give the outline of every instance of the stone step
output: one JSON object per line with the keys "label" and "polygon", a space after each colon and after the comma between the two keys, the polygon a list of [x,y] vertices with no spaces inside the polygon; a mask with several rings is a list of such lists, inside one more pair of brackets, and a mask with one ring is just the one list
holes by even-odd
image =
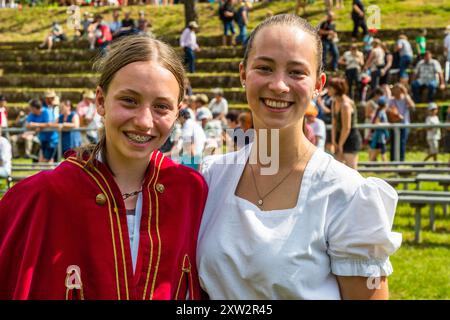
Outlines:
{"label": "stone step", "polygon": [[[77,88],[96,87],[99,76],[96,74],[70,74],[66,75],[54,74],[7,74],[0,77],[0,87],[17,87],[46,88]],[[200,74],[195,73],[193,74],[187,74],[192,87],[238,87],[241,85],[239,75],[238,73],[210,73]]]}
{"label": "stone step", "polygon": [[[41,73],[45,74],[50,73],[57,73],[61,74],[68,73],[80,73],[85,72],[89,73],[93,72],[93,63],[89,61],[70,61],[70,63],[56,63],[53,61],[25,62],[9,61],[7,62],[0,62],[0,70],[3,70],[3,75],[10,73]],[[240,58],[230,58],[228,59],[197,59],[196,64],[196,70],[199,72],[209,72],[213,70],[216,72],[238,72],[239,68]]]}
{"label": "stone step", "polygon": [[[14,103],[19,102],[28,101],[33,98],[43,97],[45,92],[48,88],[24,88],[22,87],[18,88],[10,87],[1,89],[1,94],[4,95],[8,102]],[[87,89],[94,89],[94,87],[88,87],[86,88],[55,88],[55,92],[61,98],[70,100],[73,102],[81,100],[83,91]],[[244,91],[240,86],[235,88],[223,88],[225,98],[231,103],[245,103],[246,99]],[[196,94],[205,93],[210,99],[214,97],[213,91],[214,87],[208,88],[194,88],[192,93]]]}
{"label": "stone step", "polygon": [[[93,61],[98,54],[96,50],[92,51],[82,47],[77,47],[75,48],[64,48],[56,49],[51,51],[34,49],[29,50],[13,48],[0,50],[0,61],[20,61],[24,62],[53,61]],[[242,46],[230,47],[219,46],[215,47],[202,47],[202,51],[196,53],[197,59],[230,58],[243,58],[244,50]],[[443,56],[444,50],[443,41],[440,39],[427,42],[427,49],[431,51],[434,56]],[[339,49],[341,53],[349,49],[351,42],[339,42]],[[175,45],[175,49],[181,57],[183,54],[183,50]],[[395,42],[393,41],[387,41],[391,49],[393,49]],[[363,44],[362,42],[358,42],[359,47],[362,48]]]}
{"label": "stone step", "polygon": [[[98,54],[98,51],[94,51],[83,49],[59,49],[49,52],[46,50],[0,50],[0,60],[5,62],[10,61],[35,62],[44,61],[94,61]],[[244,51],[242,47],[203,47],[201,51],[196,53],[196,57],[199,59],[230,58],[242,58],[244,54]],[[177,46],[175,49],[181,57],[183,54],[183,50]]]}
{"label": "stone step", "polygon": [[[397,39],[399,34],[405,33],[412,42],[418,34],[420,34],[421,28],[405,28],[403,29],[382,29],[377,32],[377,37],[386,40],[393,40]],[[200,46],[220,46],[222,43],[222,37],[221,33],[214,35],[202,35],[200,31],[197,36],[197,40]],[[0,42],[0,49],[9,48],[32,49],[37,47],[41,42],[36,41],[32,41],[28,42]],[[71,40],[60,42],[56,42],[54,48],[78,48],[83,47],[88,48],[89,46],[86,40],[71,41]],[[427,39],[431,40],[436,39],[443,40],[445,28],[427,28]],[[173,46],[179,46],[179,35],[175,36],[161,36],[157,35],[157,37]],[[338,30],[339,37],[342,42],[351,41],[351,31],[344,31]]]}

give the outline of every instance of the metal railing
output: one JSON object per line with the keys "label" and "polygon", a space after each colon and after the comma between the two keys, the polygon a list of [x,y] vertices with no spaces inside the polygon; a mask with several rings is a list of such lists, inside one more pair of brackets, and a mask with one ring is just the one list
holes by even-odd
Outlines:
{"label": "metal railing", "polygon": [[[441,128],[450,128],[450,123],[431,124],[421,123],[403,124],[405,123],[387,123],[383,124],[356,124],[355,129],[388,129],[394,131],[394,140],[395,144],[394,149],[394,161],[400,161],[400,129],[406,128],[411,129],[418,129]],[[327,125],[326,128],[331,130],[332,125]]]}
{"label": "metal railing", "polygon": [[63,129],[55,128],[44,128],[39,130],[23,128],[18,128],[13,127],[9,128],[2,128],[2,132],[13,133],[35,132],[37,133],[42,132],[51,132],[55,131],[58,132],[58,137],[57,158],[57,162],[61,161],[62,155],[62,133],[64,132],[75,131],[85,132],[92,131],[98,131],[98,129],[86,128],[67,128]]}
{"label": "metal railing", "polygon": [[[421,123],[406,124],[400,123],[388,123],[386,124],[357,124],[354,128],[361,129],[389,129],[394,131],[394,140],[395,144],[394,149],[394,160],[399,162],[400,158],[400,129],[406,128],[411,129],[417,129],[440,128],[450,128],[450,123],[431,124]],[[83,132],[90,131],[94,131],[97,129],[81,128],[69,128],[60,130],[56,128],[45,128],[38,131],[30,129],[22,128],[2,128],[2,132],[17,133],[22,133],[28,131],[40,132],[53,131],[57,131],[59,134],[58,151],[57,149],[58,162],[62,157],[62,132],[73,131],[78,131]],[[327,125],[326,128],[330,130],[332,125]]]}

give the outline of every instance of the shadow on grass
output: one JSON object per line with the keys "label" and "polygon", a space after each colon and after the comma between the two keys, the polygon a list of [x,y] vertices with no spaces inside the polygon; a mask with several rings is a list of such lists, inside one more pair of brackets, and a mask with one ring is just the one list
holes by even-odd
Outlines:
{"label": "shadow on grass", "polygon": [[411,240],[407,239],[409,240],[403,240],[402,245],[402,247],[406,247],[415,249],[419,250],[436,249],[440,248],[443,249],[449,249],[450,251],[450,243],[448,244],[443,243],[439,243],[427,240],[426,239],[421,242],[423,243],[418,244],[413,241],[415,240]]}

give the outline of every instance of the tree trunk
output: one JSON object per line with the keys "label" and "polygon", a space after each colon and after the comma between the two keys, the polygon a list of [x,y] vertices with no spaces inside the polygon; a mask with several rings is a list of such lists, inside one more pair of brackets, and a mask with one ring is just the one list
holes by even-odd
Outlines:
{"label": "tree trunk", "polygon": [[195,3],[196,5],[196,0],[184,0],[185,16],[185,25],[187,26],[190,21],[198,21],[198,15],[197,13]]}

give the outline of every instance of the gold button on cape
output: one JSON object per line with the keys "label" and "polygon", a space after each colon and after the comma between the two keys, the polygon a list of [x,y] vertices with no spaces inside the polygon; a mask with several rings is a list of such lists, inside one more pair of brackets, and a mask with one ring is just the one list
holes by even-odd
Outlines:
{"label": "gold button on cape", "polygon": [[156,185],[156,189],[159,193],[163,193],[165,189],[164,185],[159,183],[157,184]]}
{"label": "gold button on cape", "polygon": [[106,202],[106,197],[105,195],[101,193],[100,195],[99,193],[96,197],[96,203],[99,205],[104,205]]}

